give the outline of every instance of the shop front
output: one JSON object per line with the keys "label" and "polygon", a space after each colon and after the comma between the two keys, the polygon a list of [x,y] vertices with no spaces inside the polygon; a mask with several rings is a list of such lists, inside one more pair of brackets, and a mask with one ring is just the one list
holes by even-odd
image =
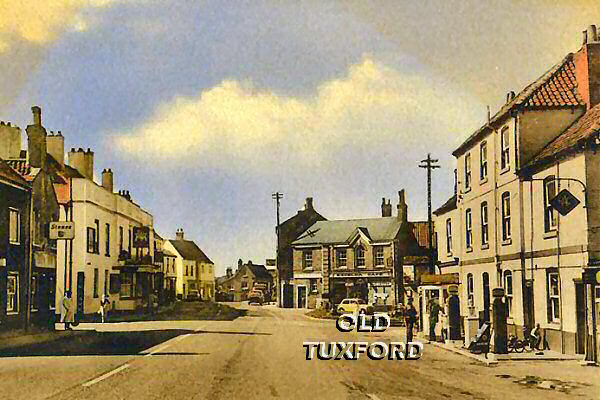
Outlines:
{"label": "shop front", "polygon": [[394,282],[392,270],[387,270],[344,271],[337,271],[333,273],[331,285],[331,296],[333,304],[339,304],[344,298],[359,298],[372,305],[381,307],[383,309],[393,308],[395,304]]}

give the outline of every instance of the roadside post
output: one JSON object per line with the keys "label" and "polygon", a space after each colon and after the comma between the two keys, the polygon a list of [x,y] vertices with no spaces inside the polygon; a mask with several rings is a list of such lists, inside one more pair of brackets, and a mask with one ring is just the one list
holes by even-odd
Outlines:
{"label": "roadside post", "polygon": [[498,354],[508,354],[507,339],[507,322],[506,307],[503,300],[504,294],[504,288],[495,288],[492,290],[493,302],[493,323],[492,327],[493,331],[493,353]]}

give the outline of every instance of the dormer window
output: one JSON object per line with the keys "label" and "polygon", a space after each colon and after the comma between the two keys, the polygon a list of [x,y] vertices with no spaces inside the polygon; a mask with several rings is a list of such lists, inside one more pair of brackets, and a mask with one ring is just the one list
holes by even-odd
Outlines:
{"label": "dormer window", "polygon": [[365,251],[363,247],[359,245],[356,249],[356,263],[357,267],[364,267],[366,266],[365,261]]}

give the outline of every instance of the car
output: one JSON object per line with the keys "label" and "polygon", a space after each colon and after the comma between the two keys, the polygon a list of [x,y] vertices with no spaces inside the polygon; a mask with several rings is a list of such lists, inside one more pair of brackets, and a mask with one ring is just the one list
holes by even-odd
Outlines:
{"label": "car", "polygon": [[193,290],[193,289],[188,291],[188,294],[186,298],[187,301],[199,301],[202,299],[198,290]]}
{"label": "car", "polygon": [[264,300],[264,294],[259,290],[252,290],[248,295],[248,303],[251,304],[255,303],[261,305],[263,304]]}
{"label": "car", "polygon": [[343,300],[338,306],[337,310],[339,314],[350,313],[369,314],[369,315],[373,314],[374,310],[372,305],[367,304],[364,300],[356,298],[348,298]]}

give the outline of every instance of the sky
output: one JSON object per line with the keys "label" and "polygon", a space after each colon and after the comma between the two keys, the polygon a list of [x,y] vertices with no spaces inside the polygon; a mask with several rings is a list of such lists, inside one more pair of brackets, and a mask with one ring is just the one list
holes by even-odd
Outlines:
{"label": "sky", "polygon": [[315,1],[89,0],[0,0],[0,119],[24,127],[31,122],[31,105],[40,105],[45,129],[63,132],[66,148],[91,148],[95,153],[95,174],[110,167],[115,174],[116,190],[129,189],[134,201],[153,214],[155,228],[163,237],[172,238],[179,227],[214,260],[219,275],[240,258],[258,263],[274,257],[276,214],[272,193],[282,191],[281,216],[284,221],[302,208],[306,197],[313,197],[315,208],[328,219],[379,217],[382,196],[398,202],[398,190],[405,188],[411,221],[427,219],[426,174],[418,163],[430,153],[442,166],[433,172],[433,206],[440,206],[452,193],[455,162],[451,152],[486,120],[488,105],[494,113],[505,100],[507,91],[519,91],[581,45],[583,29],[600,21],[600,1],[502,0],[374,1]]}

